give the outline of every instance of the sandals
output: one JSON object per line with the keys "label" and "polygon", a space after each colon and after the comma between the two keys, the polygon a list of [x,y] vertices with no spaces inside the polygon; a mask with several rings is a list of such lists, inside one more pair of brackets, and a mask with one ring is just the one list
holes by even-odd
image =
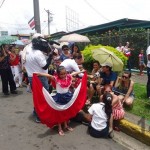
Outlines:
{"label": "sandals", "polygon": [[69,131],[74,131],[72,130],[74,129],[69,126],[65,127],[65,129]]}
{"label": "sandals", "polygon": [[120,132],[121,131],[119,127],[116,126],[112,128],[115,129],[113,130]]}
{"label": "sandals", "polygon": [[58,132],[60,136],[64,136],[65,135],[63,131],[64,130],[59,130]]}

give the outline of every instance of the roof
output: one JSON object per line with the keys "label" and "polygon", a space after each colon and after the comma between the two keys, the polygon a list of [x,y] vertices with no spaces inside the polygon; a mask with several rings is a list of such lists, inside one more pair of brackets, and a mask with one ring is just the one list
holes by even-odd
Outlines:
{"label": "roof", "polygon": [[57,39],[64,35],[74,33],[82,34],[86,34],[93,35],[97,33],[101,33],[100,34],[113,29],[118,30],[126,28],[150,28],[150,21],[142,20],[138,20],[125,18],[123,19],[122,19],[114,21],[107,23],[94,26],[92,26],[82,29],[77,30],[72,32],[59,34],[60,35],[55,34],[57,35],[51,35],[51,38],[56,39]]}

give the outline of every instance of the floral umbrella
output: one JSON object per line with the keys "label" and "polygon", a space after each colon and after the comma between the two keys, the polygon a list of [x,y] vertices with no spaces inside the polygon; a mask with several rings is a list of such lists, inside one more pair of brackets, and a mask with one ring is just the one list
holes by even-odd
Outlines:
{"label": "floral umbrella", "polygon": [[18,38],[19,37],[13,36],[0,36],[0,45],[5,44],[11,44],[11,43],[16,41]]}

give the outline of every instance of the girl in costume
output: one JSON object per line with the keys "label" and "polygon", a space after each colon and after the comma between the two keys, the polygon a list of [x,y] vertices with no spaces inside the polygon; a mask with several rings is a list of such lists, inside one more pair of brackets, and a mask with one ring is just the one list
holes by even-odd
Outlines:
{"label": "girl in costume", "polygon": [[[53,85],[55,85],[57,93],[52,95],[51,98],[52,99],[58,104],[59,104],[59,106],[65,105],[70,102],[70,101],[73,97],[74,95],[69,89],[72,83],[72,76],[76,75],[82,72],[86,72],[84,70],[80,72],[75,72],[71,74],[67,74],[67,72],[65,68],[66,67],[60,66],[57,68],[57,71],[55,75],[53,76],[48,74],[40,73],[35,73],[39,76],[45,76],[51,79]],[[64,135],[64,130],[63,132],[62,125],[61,126],[62,122],[62,121],[60,122],[58,122],[58,129],[59,135]],[[67,122],[69,120],[65,120],[63,123],[64,123],[64,128],[70,131],[73,131],[73,129],[69,126]]]}

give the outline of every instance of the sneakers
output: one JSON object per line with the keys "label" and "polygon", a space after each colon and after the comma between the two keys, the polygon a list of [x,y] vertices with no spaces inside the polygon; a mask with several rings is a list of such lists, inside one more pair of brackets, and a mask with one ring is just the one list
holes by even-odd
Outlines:
{"label": "sneakers", "polygon": [[35,122],[37,123],[41,123],[40,119],[38,119],[40,118],[36,116]]}

